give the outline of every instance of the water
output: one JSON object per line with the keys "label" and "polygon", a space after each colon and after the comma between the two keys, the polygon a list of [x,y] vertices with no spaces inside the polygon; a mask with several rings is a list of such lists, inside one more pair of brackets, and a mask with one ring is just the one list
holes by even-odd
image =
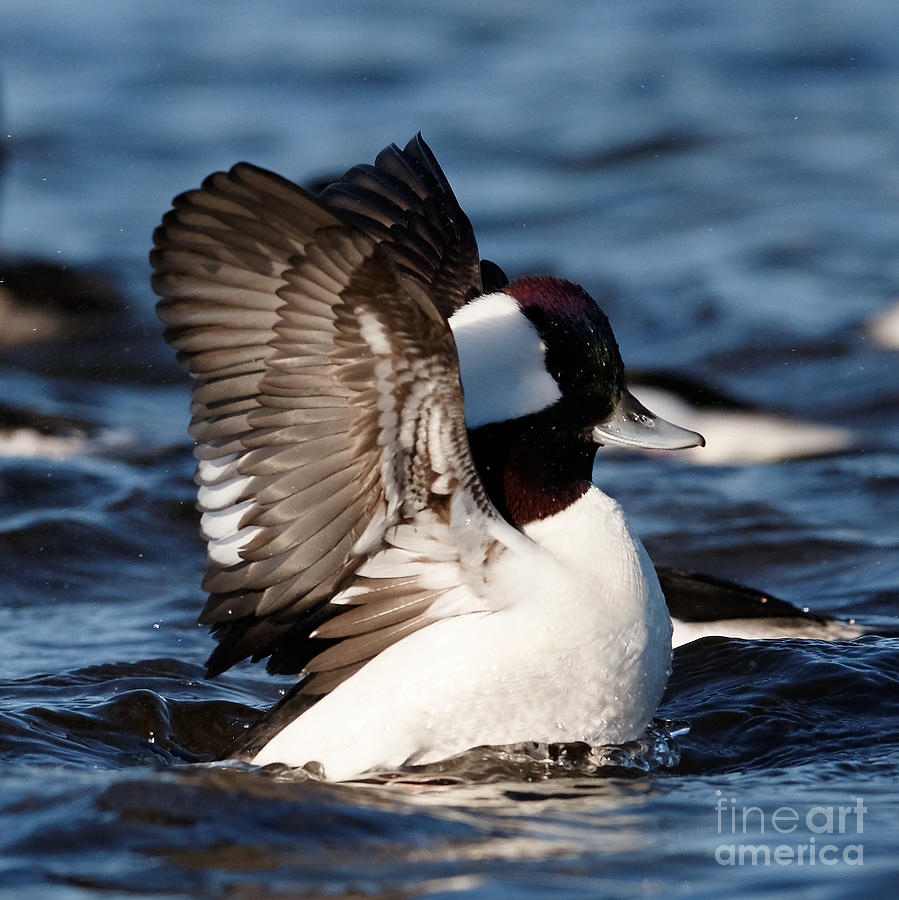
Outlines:
{"label": "water", "polygon": [[[624,896],[893,896],[899,847],[899,641],[896,637],[899,521],[899,356],[872,343],[863,323],[894,301],[899,281],[899,118],[899,31],[891,2],[631,3],[388,3],[146,4],[5,1],[0,41],[5,150],[0,238],[3,253],[107,271],[123,293],[117,313],[69,314],[63,336],[3,350],[2,400],[35,413],[78,420],[82,442],[69,458],[0,458],[0,552],[5,582],[0,607],[0,891],[12,897],[187,896],[574,897]],[[797,603],[869,623],[876,633],[848,644],[706,640],[680,650],[661,716],[690,727],[674,739],[680,756],[601,772],[494,758],[386,784],[328,785],[275,772],[206,766],[287,685],[248,665],[210,682],[201,669],[212,643],[194,621],[203,600],[186,425],[188,385],[162,342],[147,281],[150,234],[174,194],[242,158],[304,180],[339,171],[422,129],[476,226],[482,252],[513,273],[551,271],[585,283],[609,314],[628,364],[696,375],[742,398],[854,430],[857,448],[815,459],[740,467],[694,467],[674,458],[603,457],[596,480],[626,505],[655,560],[742,580]],[[793,857],[723,865],[740,844],[787,846]],[[810,865],[809,847],[834,846]]]}

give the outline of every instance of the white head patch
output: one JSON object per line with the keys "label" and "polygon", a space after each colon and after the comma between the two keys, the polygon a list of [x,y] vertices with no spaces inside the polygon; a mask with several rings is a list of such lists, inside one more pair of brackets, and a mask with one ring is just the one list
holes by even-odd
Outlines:
{"label": "white head patch", "polygon": [[506,293],[498,292],[479,297],[458,310],[449,320],[458,350],[461,378],[465,394],[465,419],[469,428],[513,419],[538,412],[552,405],[562,396],[556,382],[545,368],[544,346],[536,327],[521,311],[516,301]]}

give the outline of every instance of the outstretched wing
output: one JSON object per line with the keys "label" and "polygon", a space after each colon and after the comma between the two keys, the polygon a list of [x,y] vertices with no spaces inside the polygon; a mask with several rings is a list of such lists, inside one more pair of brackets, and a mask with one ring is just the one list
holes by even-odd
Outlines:
{"label": "outstretched wing", "polygon": [[380,245],[284,178],[243,163],[230,171],[209,176],[201,189],[180,196],[155,233],[153,288],[163,297],[157,309],[182,364],[194,378],[191,433],[197,442],[199,503],[208,550],[207,603],[200,621],[212,625],[220,643],[207,664],[214,675],[243,658],[269,658],[270,671],[311,671],[310,690],[325,693],[391,643],[434,619],[483,607],[482,565],[498,546],[527,540],[499,517],[484,494],[468,449],[455,346],[444,317],[424,291],[411,290]]}
{"label": "outstretched wing", "polygon": [[403,286],[412,294],[424,293],[447,320],[461,305],[483,292],[477,244],[470,221],[461,208],[439,164],[419,133],[402,150],[394,144],[381,151],[373,165],[357,165],[319,194],[322,203],[375,240],[397,267]]}

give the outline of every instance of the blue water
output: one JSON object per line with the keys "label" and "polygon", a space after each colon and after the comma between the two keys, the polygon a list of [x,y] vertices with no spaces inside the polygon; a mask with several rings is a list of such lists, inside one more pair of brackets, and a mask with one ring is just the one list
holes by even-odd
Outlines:
{"label": "blue water", "polygon": [[[0,15],[0,117],[6,157],[0,176],[0,252],[109,273],[122,295],[115,313],[70,315],[61,333],[1,351],[2,400],[35,413],[75,417],[89,437],[86,451],[61,459],[0,458],[0,682],[0,891],[11,897],[159,896],[312,897],[895,896],[899,845],[899,570],[899,352],[877,347],[863,325],[899,294],[899,22],[891,0],[725,3],[458,2],[138,3],[5,0]],[[763,465],[697,468],[675,458],[601,457],[596,479],[626,506],[654,559],[747,582],[792,601],[871,625],[872,636],[836,644],[708,639],[680,651],[661,716],[687,724],[679,763],[631,775],[475,778],[422,785],[330,786],[259,771],[205,767],[287,684],[247,665],[210,682],[201,669],[212,642],[194,621],[203,601],[186,423],[189,387],[160,336],[146,262],[152,231],[175,194],[243,158],[303,181],[339,172],[422,129],[475,225],[482,252],[514,274],[547,270],[584,283],[608,312],[628,365],[686,373],[783,412],[852,428],[858,446],[826,457]],[[793,861],[722,866],[730,844],[788,845]],[[728,815],[758,806],[769,827],[733,834]],[[797,864],[797,847],[828,844],[835,863]],[[771,817],[780,806],[797,814],[796,831],[776,834]],[[826,817],[862,798],[865,813],[845,815],[843,832]]]}

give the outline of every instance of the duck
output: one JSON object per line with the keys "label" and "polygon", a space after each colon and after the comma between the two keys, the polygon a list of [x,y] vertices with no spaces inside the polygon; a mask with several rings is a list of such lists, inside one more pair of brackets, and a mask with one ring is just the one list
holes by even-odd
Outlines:
{"label": "duck", "polygon": [[81,339],[105,332],[120,318],[125,304],[110,275],[99,269],[81,268],[30,257],[12,258],[0,253],[0,352],[7,352],[17,347],[63,340]]}
{"label": "duck", "polygon": [[[0,245],[0,354],[6,354],[18,347],[26,347],[30,351],[38,344],[87,338],[102,333],[106,335],[128,307],[112,273],[94,266],[86,267],[29,255],[9,255]],[[7,134],[7,140],[0,142],[0,188],[13,142]],[[45,366],[52,367],[54,360],[49,354]],[[25,444],[31,441],[29,436],[24,438]]]}
{"label": "duck", "polygon": [[60,460],[84,454],[90,442],[90,432],[96,427],[84,420],[69,416],[39,413],[29,409],[0,402],[0,457],[41,458]]}
{"label": "duck", "polygon": [[799,418],[734,396],[706,382],[671,371],[655,370],[629,372],[629,387],[639,401],[667,419],[673,419],[703,434],[707,442],[706,446],[689,449],[679,456],[683,461],[702,466],[734,466],[766,464],[837,454],[858,446],[858,437],[851,428]]}
{"label": "duck", "polygon": [[[200,187],[177,196],[154,234],[152,283],[166,337],[193,381],[191,411],[202,534],[207,546],[206,605],[200,617],[218,640],[206,668],[212,677],[245,660],[266,661],[270,673],[299,675],[295,688],[233,747],[230,755],[257,765],[313,766],[331,781],[351,780],[373,770],[439,761],[478,746],[535,742],[609,744],[641,735],[660,702],[672,664],[672,621],[658,574],[621,506],[592,483],[593,459],[602,447],[623,447],[659,451],[701,447],[703,436],[653,415],[627,388],[623,361],[607,317],[582,286],[547,274],[509,280],[496,264],[480,258],[473,230],[432,151],[419,133],[401,149],[394,144],[315,193],[247,162],[208,176]],[[684,589],[693,576],[664,569],[668,583]]]}
{"label": "duck", "polygon": [[707,637],[755,640],[794,639],[825,641],[853,640],[871,632],[870,628],[852,618],[847,619],[796,605],[769,592],[716,576],[672,566],[656,565],[656,571],[672,621],[672,645],[674,650]]}

